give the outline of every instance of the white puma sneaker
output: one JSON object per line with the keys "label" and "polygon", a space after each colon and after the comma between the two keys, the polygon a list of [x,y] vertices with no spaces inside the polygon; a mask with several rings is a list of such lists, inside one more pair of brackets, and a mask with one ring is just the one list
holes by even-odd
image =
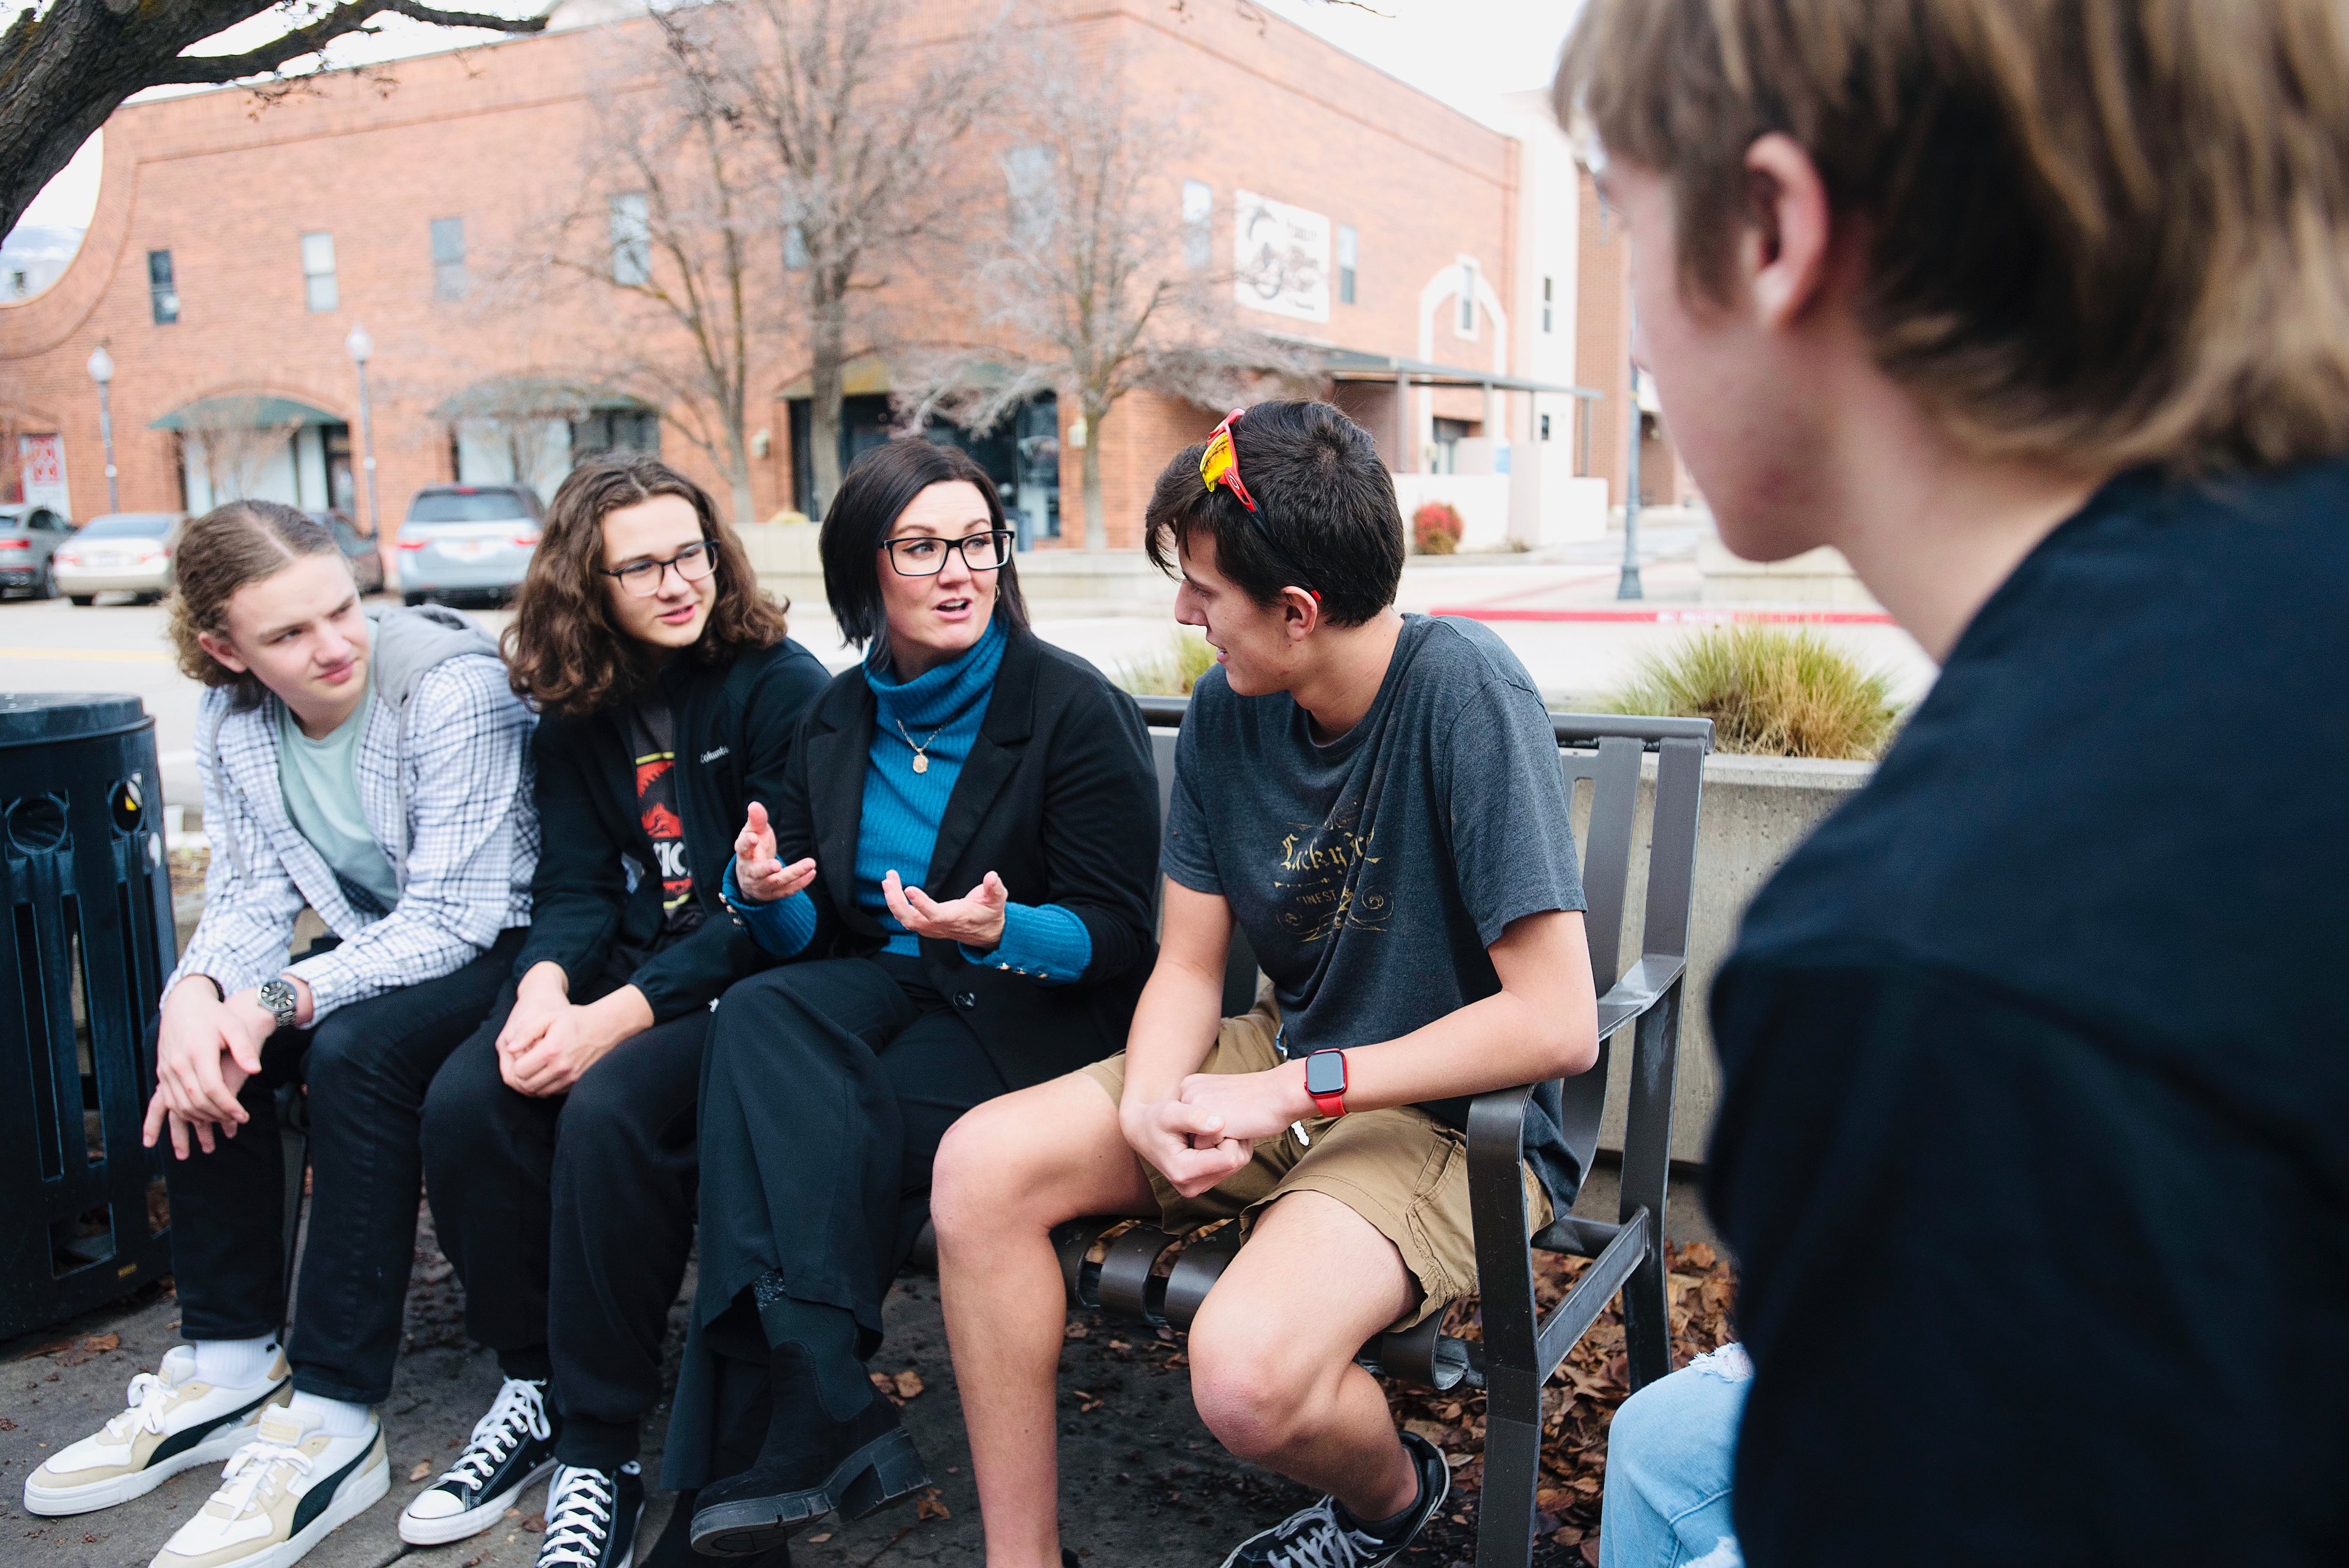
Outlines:
{"label": "white puma sneaker", "polygon": [[282,1350],[274,1355],[263,1378],[237,1387],[218,1386],[197,1380],[195,1350],[184,1344],[166,1352],[158,1373],[139,1372],[129,1383],[126,1411],[110,1418],[100,1431],[61,1449],[26,1477],[23,1503],[26,1512],[47,1516],[67,1515],[106,1508],[141,1496],[184,1469],[224,1460],[254,1435],[263,1407],[290,1398],[290,1369]]}
{"label": "white puma sneaker", "polygon": [[333,1531],[388,1494],[390,1470],[379,1420],[371,1415],[367,1431],[356,1437],[334,1438],[284,1406],[264,1409],[255,1437],[236,1451],[224,1468],[222,1483],[198,1514],[180,1529],[152,1561],[150,1568],[290,1568]]}

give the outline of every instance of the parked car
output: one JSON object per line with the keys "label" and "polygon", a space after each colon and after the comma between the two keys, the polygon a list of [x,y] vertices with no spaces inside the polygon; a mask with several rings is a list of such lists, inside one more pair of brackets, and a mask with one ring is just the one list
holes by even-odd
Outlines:
{"label": "parked car", "polygon": [[27,591],[32,598],[49,599],[58,592],[51,565],[55,550],[71,534],[72,522],[53,509],[40,504],[0,504],[0,595],[11,591]]}
{"label": "parked car", "polygon": [[305,515],[331,531],[352,572],[359,593],[364,595],[382,591],[385,584],[385,574],[380,553],[374,537],[361,534],[348,517],[337,511],[311,511]]}
{"label": "parked car", "polygon": [[50,558],[57,586],[77,605],[89,605],[97,594],[109,592],[129,592],[137,603],[154,603],[173,585],[172,559],[184,511],[116,512],[95,518],[68,537]]}
{"label": "parked car", "polygon": [[540,535],[543,511],[537,493],[528,486],[443,484],[424,487],[413,498],[397,538],[399,586],[406,604],[469,595],[502,602],[520,585]]}

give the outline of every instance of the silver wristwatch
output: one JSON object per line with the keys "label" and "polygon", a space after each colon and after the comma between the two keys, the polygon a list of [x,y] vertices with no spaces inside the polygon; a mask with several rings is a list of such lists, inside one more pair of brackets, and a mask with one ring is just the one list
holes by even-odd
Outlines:
{"label": "silver wristwatch", "polygon": [[257,1000],[263,1007],[271,1013],[281,1029],[295,1027],[298,1010],[298,995],[294,985],[283,976],[272,978],[261,984],[257,990]]}

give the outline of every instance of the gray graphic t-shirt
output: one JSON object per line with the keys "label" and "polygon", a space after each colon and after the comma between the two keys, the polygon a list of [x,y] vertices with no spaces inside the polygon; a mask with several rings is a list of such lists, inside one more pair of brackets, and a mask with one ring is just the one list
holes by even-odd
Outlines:
{"label": "gray graphic t-shirt", "polygon": [[[1390,1041],[1499,990],[1487,948],[1514,919],[1542,911],[1584,909],[1567,794],[1552,728],[1537,688],[1515,655],[1485,625],[1461,619],[1409,615],[1374,705],[1360,723],[1328,747],[1313,742],[1306,713],[1285,693],[1252,698],[1232,695],[1220,667],[1199,679],[1177,743],[1176,776],[1162,854],[1164,873],[1187,888],[1225,896],[1277,991],[1288,1055]],[[1527,1153],[1562,1212],[1582,1177],[1558,1135],[1559,1095],[1552,1084],[1536,1092]],[[1458,1098],[1422,1107],[1444,1123],[1464,1128],[1468,1101]]]}

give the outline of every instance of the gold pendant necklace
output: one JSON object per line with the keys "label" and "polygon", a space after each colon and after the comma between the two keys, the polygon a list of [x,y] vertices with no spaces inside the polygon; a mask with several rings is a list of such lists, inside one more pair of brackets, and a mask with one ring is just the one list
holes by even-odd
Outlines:
{"label": "gold pendant necklace", "polygon": [[926,754],[927,746],[934,742],[946,727],[942,726],[923,742],[917,744],[912,741],[901,720],[895,720],[896,726],[900,730],[901,736],[915,753],[912,761],[912,770],[917,774],[926,774],[929,768],[929,760]]}

